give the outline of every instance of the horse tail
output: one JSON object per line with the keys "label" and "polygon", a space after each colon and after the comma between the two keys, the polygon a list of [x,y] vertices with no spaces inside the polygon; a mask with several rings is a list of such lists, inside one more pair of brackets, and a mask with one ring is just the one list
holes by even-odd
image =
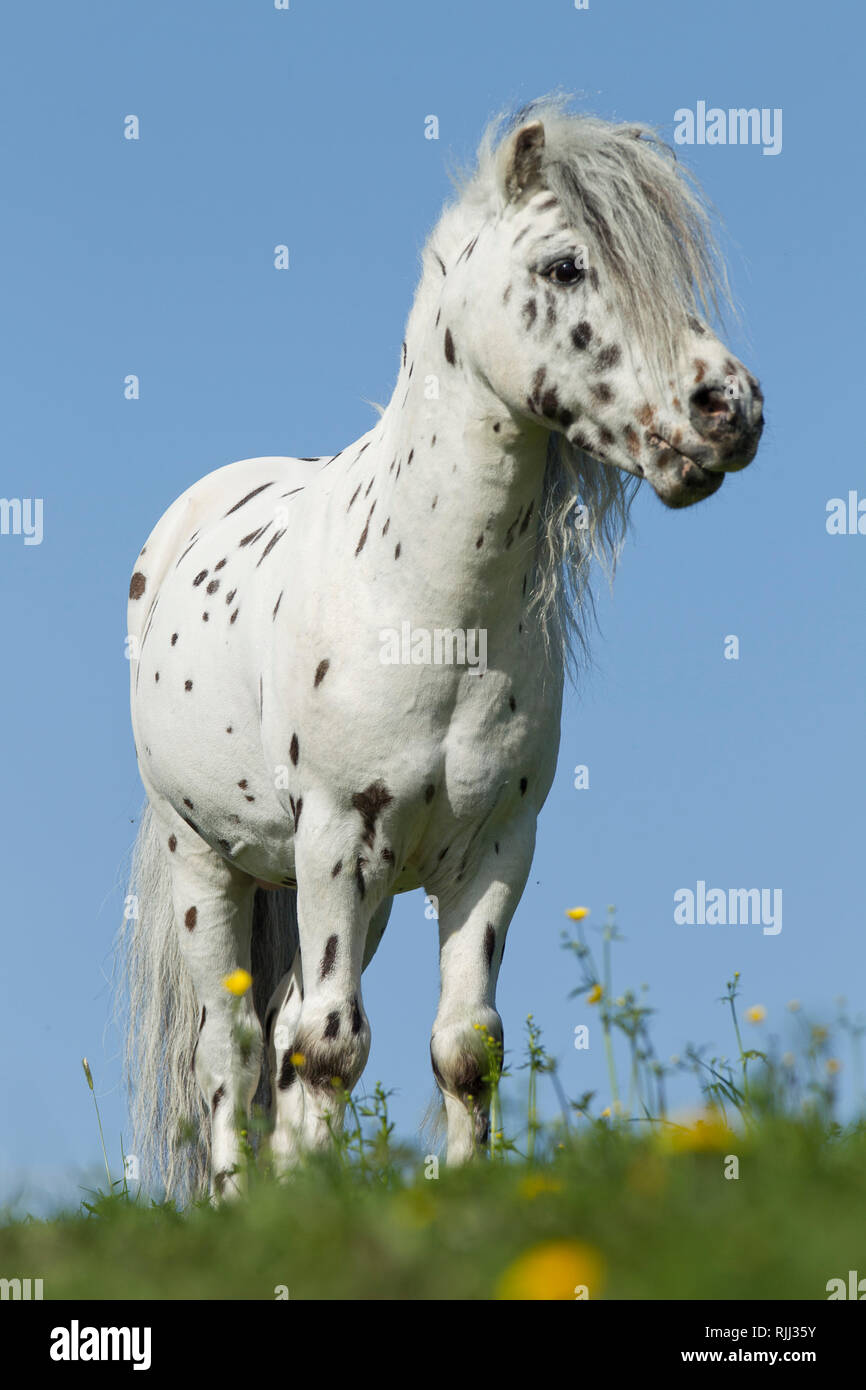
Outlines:
{"label": "horse tail", "polygon": [[197,1195],[206,1183],[210,1145],[206,1109],[192,1068],[198,1024],[199,1008],[189,973],[183,960],[175,924],[169,869],[159,840],[152,808],[146,803],[133,850],[129,889],[118,945],[121,966],[118,993],[125,1019],[124,1060],[131,1127],[131,1150],[143,1188],[163,1187],[166,1198],[182,1203]]}
{"label": "horse tail", "polygon": [[[194,1056],[201,1011],[180,947],[174,916],[169,869],[160,843],[151,806],[146,804],[133,851],[127,907],[118,942],[119,972],[118,1006],[125,1017],[124,1059],[131,1126],[131,1146],[143,1187],[162,1187],[167,1198],[182,1204],[206,1190],[210,1159],[210,1128],[205,1104],[194,1073]],[[295,891],[259,891],[255,893],[251,950],[254,1006],[262,1024],[272,991],[291,966],[298,944]],[[269,1070],[265,1060],[255,1101],[267,1111],[271,1103]]]}

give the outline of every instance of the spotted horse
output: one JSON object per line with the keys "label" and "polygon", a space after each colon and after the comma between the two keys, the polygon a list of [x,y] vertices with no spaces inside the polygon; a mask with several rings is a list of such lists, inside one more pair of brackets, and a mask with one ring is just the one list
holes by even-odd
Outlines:
{"label": "spotted horse", "polygon": [[[330,458],[253,458],[218,469],[193,485],[163,515],[140,552],[129,589],[132,724],[148,804],[136,844],[133,889],[141,910],[127,922],[128,1051],[136,1148],[172,1195],[203,1185],[228,1196],[242,1187],[238,1124],[259,1089],[269,1104],[271,1158],[280,1172],[329,1142],[371,1047],[360,979],[383,934],[394,895],[420,888],[438,900],[441,989],[431,1040],[432,1067],[447,1111],[447,1162],[463,1163],[483,1147],[489,1119],[483,1030],[503,1036],[494,998],[507,930],[531,868],[538,816],[555,774],[564,679],[587,639],[590,567],[616,559],[634,491],[644,479],[667,507],[681,509],[707,498],[754,458],[763,425],[760,385],[711,328],[728,293],[701,191],[650,128],[573,114],[565,102],[546,99],[493,126],[427,242],[391,400],[371,430]],[[486,633],[486,667],[443,661],[384,662],[382,634],[409,623],[414,632]],[[252,970],[254,988],[237,1002],[222,983],[236,969]]]}

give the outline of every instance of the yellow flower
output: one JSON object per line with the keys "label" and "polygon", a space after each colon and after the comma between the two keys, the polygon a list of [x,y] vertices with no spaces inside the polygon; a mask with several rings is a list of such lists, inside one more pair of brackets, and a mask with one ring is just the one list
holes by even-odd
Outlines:
{"label": "yellow flower", "polygon": [[588,915],[590,910],[585,907],[580,906],[566,910],[566,916],[575,921],[580,921]]}
{"label": "yellow flower", "polygon": [[496,1290],[496,1299],[509,1301],[542,1300],[573,1301],[576,1296],[575,1290],[585,1287],[591,1299],[598,1297],[604,1278],[604,1263],[599,1252],[592,1247],[574,1240],[559,1240],[542,1243],[526,1251],[514,1260],[499,1279]]}
{"label": "yellow flower", "polygon": [[238,968],[223,979],[223,985],[230,993],[236,997],[241,997],[247,992],[252,984],[252,977],[245,969]]}
{"label": "yellow flower", "polygon": [[600,1118],[611,1118],[612,1112],[610,1107],[606,1107],[605,1109],[600,1112]]}
{"label": "yellow flower", "polygon": [[561,1191],[563,1184],[559,1181],[540,1174],[523,1177],[518,1184],[518,1191],[521,1197],[532,1200],[542,1193],[553,1193]]}
{"label": "yellow flower", "polygon": [[603,996],[603,990],[600,983],[596,983],[588,995],[586,1002],[589,1004],[596,1004]]}
{"label": "yellow flower", "polygon": [[814,1041],[819,1042],[825,1041],[828,1035],[827,1029],[820,1025],[812,1026],[811,1034]]}
{"label": "yellow flower", "polygon": [[305,1053],[296,1052],[290,1055],[290,1064],[296,1067],[304,1065],[306,1061]]}
{"label": "yellow flower", "polygon": [[837,1074],[840,1070],[842,1065],[838,1059],[832,1058],[827,1060],[826,1067],[828,1074],[833,1075]]}
{"label": "yellow flower", "polygon": [[658,1139],[660,1148],[673,1152],[702,1152],[727,1151],[736,1137],[723,1120],[721,1112],[711,1107],[695,1112],[686,1112],[670,1126],[659,1132]]}
{"label": "yellow flower", "polygon": [[747,1010],[745,1015],[747,1020],[752,1023],[761,1023],[766,1017],[767,1009],[762,1005],[754,1005]]}

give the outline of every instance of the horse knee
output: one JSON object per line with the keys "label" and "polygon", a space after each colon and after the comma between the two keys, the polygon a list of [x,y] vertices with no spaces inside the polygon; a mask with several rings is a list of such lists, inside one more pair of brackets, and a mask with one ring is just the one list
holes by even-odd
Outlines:
{"label": "horse knee", "polygon": [[[482,1007],[463,1018],[436,1022],[431,1039],[431,1060],[435,1078],[443,1093],[467,1103],[471,1100],[485,1106],[490,1094],[490,1074],[497,1057],[501,1063],[501,1047],[503,1035],[501,1018],[493,1008]],[[497,1045],[496,1052],[492,1054],[489,1042],[492,1038]]]}
{"label": "horse knee", "polygon": [[294,1052],[289,1059],[299,1078],[307,1088],[319,1091],[344,1090],[351,1091],[363,1072],[370,1049],[370,1028],[359,997],[357,993],[343,1004],[317,1007],[309,1001],[304,1006],[294,1044]]}

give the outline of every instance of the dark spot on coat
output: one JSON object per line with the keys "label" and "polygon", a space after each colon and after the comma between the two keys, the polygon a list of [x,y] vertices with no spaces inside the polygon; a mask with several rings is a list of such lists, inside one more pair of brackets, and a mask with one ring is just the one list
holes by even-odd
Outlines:
{"label": "dark spot on coat", "polygon": [[290,758],[293,764],[297,767],[299,755],[299,741],[296,733],[293,733],[290,744]]}
{"label": "dark spot on coat", "polygon": [[332,1040],[338,1037],[340,1023],[339,1012],[333,1011],[328,1014],[325,1030],[323,1036],[324,1040]]}
{"label": "dark spot on coat", "polygon": [[621,350],[618,345],[614,344],[602,349],[597,355],[595,361],[595,368],[598,370],[607,370],[616,366],[619,362],[621,358]]}
{"label": "dark spot on coat", "polygon": [[215,1114],[220,1102],[224,1097],[225,1093],[224,1085],[220,1085],[213,1095],[212,1102],[212,1113]]}
{"label": "dark spot on coat", "polygon": [[318,687],[324,678],[329,668],[330,663],[328,659],[324,659],[318,664],[315,675],[314,682],[314,688]]}
{"label": "dark spot on coat", "polygon": [[256,567],[259,567],[278,542],[286,533],[286,527],[275,532],[272,536],[259,559]]}
{"label": "dark spot on coat", "polygon": [[484,946],[484,952],[487,966],[489,971],[492,964],[495,949],[496,939],[495,929],[492,924],[488,922],[485,929]]}
{"label": "dark spot on coat", "polygon": [[586,321],[581,321],[576,327],[571,330],[571,337],[574,347],[579,350],[585,350],[592,340],[593,332],[591,325]]}
{"label": "dark spot on coat", "polygon": [[170,641],[170,645],[174,646],[178,639],[178,633],[174,632],[172,635]]}
{"label": "dark spot on coat", "polygon": [[283,1056],[278,1083],[278,1089],[282,1091],[288,1090],[296,1080],[296,1069],[291,1060],[291,1056],[295,1054],[290,1047]]}
{"label": "dark spot on coat", "polygon": [[129,599],[134,600],[139,599],[145,591],[146,583],[145,576],[140,572],[135,572],[131,579],[129,589]]}
{"label": "dark spot on coat", "polygon": [[537,306],[534,299],[530,299],[525,302],[522,311],[526,327],[530,328],[536,319],[537,313]]}
{"label": "dark spot on coat", "polygon": [[218,579],[214,579],[207,585],[206,592],[209,594],[213,594],[218,590],[220,583]]}
{"label": "dark spot on coat", "polygon": [[381,780],[371,784],[364,790],[353,795],[352,802],[353,808],[361,814],[363,830],[362,841],[371,847],[374,842],[376,820],[383,810],[392,802],[393,798]]}
{"label": "dark spot on coat", "polygon": [[342,860],[338,860],[332,868],[331,873],[331,877],[334,878],[339,875],[342,869]]}
{"label": "dark spot on coat", "polygon": [[455,350],[453,338],[450,329],[446,327],[444,342],[444,351],[446,360],[449,364],[453,365],[455,361]]}
{"label": "dark spot on coat", "polygon": [[284,591],[281,591],[272,612],[272,621],[276,617]]}
{"label": "dark spot on coat", "polygon": [[347,506],[347,512],[350,510],[353,504],[361,490],[362,484],[359,484],[356,489],[351,498]]}
{"label": "dark spot on coat", "polygon": [[205,569],[199,572],[193,580],[193,586],[199,586],[208,575],[208,570]]}
{"label": "dark spot on coat", "polygon": [[375,499],[372,504],[362,533],[358,541],[355,552],[356,558],[365,545],[368,535],[370,520],[376,505]]}
{"label": "dark spot on coat", "polygon": [[592,384],[590,388],[592,396],[601,403],[610,403],[614,398],[614,392],[610,386],[603,382]]}
{"label": "dark spot on coat", "polygon": [[336,934],[332,934],[327,939],[325,948],[320,967],[320,981],[326,979],[333,971],[336,960],[338,942],[338,938]]}
{"label": "dark spot on coat", "polygon": [[195,929],[197,918],[197,908],[194,906],[187,909],[184,919],[184,923],[188,931],[191,931]]}
{"label": "dark spot on coat", "polygon": [[254,489],[229,509],[225,516],[229,516],[239,509],[254,497],[275,484],[272,482],[268,482]]}
{"label": "dark spot on coat", "polygon": [[394,556],[395,560],[399,559],[401,552],[401,545],[399,542],[395,548]]}
{"label": "dark spot on coat", "polygon": [[191,679],[186,679],[184,687],[185,691],[189,692],[193,687],[193,683]]}
{"label": "dark spot on coat", "polygon": [[357,995],[352,998],[351,1027],[352,1034],[356,1037],[361,1030],[362,1020]]}
{"label": "dark spot on coat", "polygon": [[172,853],[176,852],[177,842],[176,836],[173,834],[169,836],[168,843],[168,847],[170,852]]}

